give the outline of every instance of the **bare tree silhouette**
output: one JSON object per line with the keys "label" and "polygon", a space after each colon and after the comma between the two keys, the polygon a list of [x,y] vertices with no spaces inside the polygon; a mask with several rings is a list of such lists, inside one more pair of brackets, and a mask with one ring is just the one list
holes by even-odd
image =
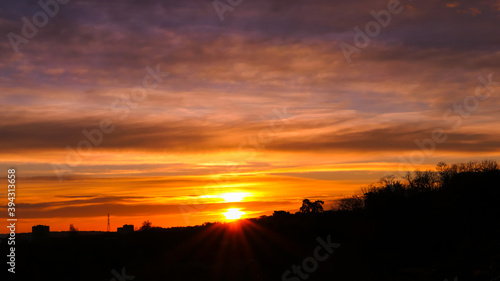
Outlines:
{"label": "bare tree silhouette", "polygon": [[139,231],[141,231],[148,230],[152,228],[152,224],[149,220],[145,220],[147,221],[144,221],[142,225],[139,229]]}

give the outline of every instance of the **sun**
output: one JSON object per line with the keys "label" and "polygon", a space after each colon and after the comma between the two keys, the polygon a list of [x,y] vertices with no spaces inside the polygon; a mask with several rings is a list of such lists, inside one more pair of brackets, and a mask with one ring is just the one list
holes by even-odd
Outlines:
{"label": "sun", "polygon": [[241,217],[246,213],[239,210],[241,209],[231,208],[226,210],[228,211],[222,214],[225,216],[226,220],[236,220],[241,218]]}

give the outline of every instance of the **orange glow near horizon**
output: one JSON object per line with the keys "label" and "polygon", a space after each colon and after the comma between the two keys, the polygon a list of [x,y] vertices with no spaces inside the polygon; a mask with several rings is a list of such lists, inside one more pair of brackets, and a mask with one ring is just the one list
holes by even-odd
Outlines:
{"label": "orange glow near horizon", "polygon": [[[33,225],[40,224],[50,225],[52,231],[67,231],[71,223],[82,231],[106,231],[106,214],[111,213],[112,231],[124,224],[133,224],[139,227],[144,220],[149,219],[155,226],[170,227],[200,225],[206,222],[228,221],[265,215],[270,215],[277,210],[294,212],[298,211],[304,198],[314,199],[321,198],[325,201],[324,209],[330,209],[335,199],[354,194],[364,186],[375,182],[388,171],[395,170],[394,163],[349,163],[347,164],[330,164],[299,167],[292,165],[276,165],[269,167],[252,168],[252,173],[220,177],[220,171],[214,171],[206,174],[155,176],[153,168],[150,173],[145,170],[141,171],[145,175],[121,176],[129,173],[119,170],[108,176],[95,177],[79,174],[65,176],[62,182],[46,177],[31,177],[18,167],[19,187],[22,192],[18,202],[30,204],[30,208],[19,208],[19,216],[24,218],[23,223],[19,223],[19,232],[30,232]],[[187,169],[194,166],[188,166],[180,169]],[[138,195],[137,187],[142,189]]]}

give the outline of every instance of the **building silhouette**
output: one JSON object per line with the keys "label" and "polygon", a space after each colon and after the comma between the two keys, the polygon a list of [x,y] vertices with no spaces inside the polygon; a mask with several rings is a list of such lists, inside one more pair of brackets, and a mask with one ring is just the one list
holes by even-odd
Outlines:
{"label": "building silhouette", "polygon": [[50,231],[50,227],[45,225],[36,225],[32,227],[32,233],[33,239],[40,239],[47,238],[49,235]]}
{"label": "building silhouette", "polygon": [[130,225],[126,224],[121,227],[118,227],[117,229],[117,233],[121,234],[125,234],[129,233],[134,232],[134,225]]}

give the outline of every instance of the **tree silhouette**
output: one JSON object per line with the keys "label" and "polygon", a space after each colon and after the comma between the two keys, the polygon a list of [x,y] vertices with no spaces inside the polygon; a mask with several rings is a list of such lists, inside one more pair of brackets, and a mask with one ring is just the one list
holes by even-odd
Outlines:
{"label": "tree silhouette", "polygon": [[[438,172],[428,170],[422,171],[417,170],[412,173],[408,172],[404,178],[408,181],[408,187],[413,190],[423,191],[426,190],[430,190],[439,186],[441,180],[440,176],[441,174],[438,169]],[[440,168],[444,163],[440,163]]]}
{"label": "tree silhouette", "polygon": [[318,200],[314,202],[312,202],[308,199],[304,199],[303,201],[303,205],[301,207],[299,213],[307,214],[308,213],[320,213],[324,211],[323,208],[324,201]]}
{"label": "tree silhouette", "polygon": [[72,232],[77,232],[78,230],[79,229],[75,228],[73,224],[70,224],[69,231]]}
{"label": "tree silhouette", "polygon": [[142,225],[139,230],[139,231],[143,231],[148,230],[152,228],[152,223],[148,220],[146,221],[144,221]]}
{"label": "tree silhouette", "polygon": [[274,211],[273,216],[274,217],[283,217],[290,216],[291,214],[290,212],[279,210],[281,211]]}
{"label": "tree silhouette", "polygon": [[364,196],[355,195],[354,196],[346,197],[339,200],[338,201],[338,209],[341,210],[346,211],[350,211],[362,209],[364,208]]}

